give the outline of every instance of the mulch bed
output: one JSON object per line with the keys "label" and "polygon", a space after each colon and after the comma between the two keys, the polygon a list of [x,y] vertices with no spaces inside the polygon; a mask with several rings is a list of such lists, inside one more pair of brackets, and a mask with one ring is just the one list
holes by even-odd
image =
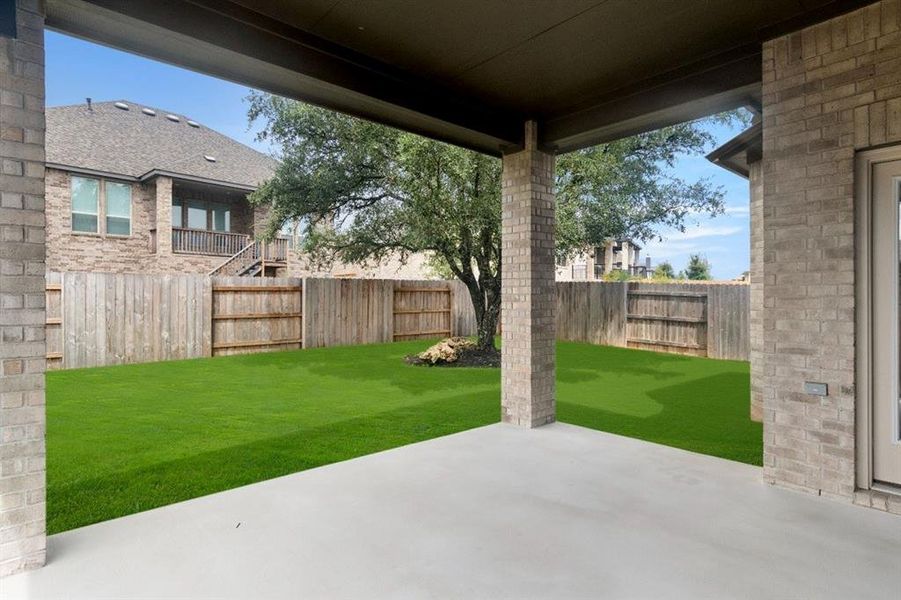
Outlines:
{"label": "mulch bed", "polygon": [[433,364],[427,361],[419,359],[417,355],[409,355],[405,357],[405,363],[413,365],[435,367],[470,367],[499,368],[501,361],[501,353],[497,350],[491,350],[467,349],[460,352],[458,359],[454,362],[440,362]]}

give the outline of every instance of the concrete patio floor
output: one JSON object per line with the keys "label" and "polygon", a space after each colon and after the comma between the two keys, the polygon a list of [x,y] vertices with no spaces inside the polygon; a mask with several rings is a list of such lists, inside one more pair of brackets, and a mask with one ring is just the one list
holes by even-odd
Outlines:
{"label": "concrete patio floor", "polygon": [[901,518],[763,485],[758,468],[563,424],[556,424],[533,431],[494,425],[276,479],[56,535],[50,538],[47,567],[0,581],[2,598],[359,598],[364,597],[569,598],[888,598],[901,590]]}

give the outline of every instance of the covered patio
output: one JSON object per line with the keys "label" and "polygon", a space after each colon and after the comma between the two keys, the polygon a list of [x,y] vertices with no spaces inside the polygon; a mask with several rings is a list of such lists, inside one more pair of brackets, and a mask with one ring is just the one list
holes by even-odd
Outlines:
{"label": "covered patio", "polygon": [[564,424],[556,423],[534,431],[498,424],[383,452],[52,536],[47,567],[2,581],[4,598],[318,598],[403,597],[418,598],[889,598],[901,585],[897,548],[901,519],[764,485],[759,468]]}
{"label": "covered patio", "polygon": [[[0,576],[39,567],[49,560],[48,570],[2,583],[38,595],[65,581],[65,593],[171,595],[275,595],[299,588],[317,595],[534,595],[707,596],[884,596],[899,586],[899,519],[851,507],[850,503],[901,514],[901,438],[897,359],[898,342],[872,333],[898,331],[899,312],[897,260],[871,264],[873,223],[887,223],[881,261],[897,255],[897,198],[888,184],[901,174],[901,0],[606,2],[597,0],[414,3],[170,0],[1,0],[0,89],[3,284],[0,505]],[[498,156],[503,159],[503,353],[499,425],[229,492],[61,535],[46,548],[44,461],[44,93],[43,32],[46,27]],[[751,413],[764,422],[763,471],[556,424],[554,326],[555,155],[737,107],[747,107],[762,118],[762,180],[752,199]],[[889,218],[873,218],[871,176],[879,163],[881,208]],[[888,273],[877,288],[869,280],[873,269]],[[807,491],[809,498],[762,484]]]}

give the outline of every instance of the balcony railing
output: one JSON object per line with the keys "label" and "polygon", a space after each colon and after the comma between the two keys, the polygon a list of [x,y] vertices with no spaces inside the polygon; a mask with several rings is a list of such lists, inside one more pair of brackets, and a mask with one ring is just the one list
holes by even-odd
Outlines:
{"label": "balcony railing", "polygon": [[172,227],[172,251],[175,253],[226,256],[231,256],[242,250],[251,240],[251,236],[244,234],[180,228]]}
{"label": "balcony railing", "polygon": [[253,241],[211,271],[209,275],[216,276],[254,275],[262,272],[265,277],[267,264],[275,265],[285,263],[287,259],[287,253],[289,246],[289,240],[284,238],[277,238],[270,241]]}
{"label": "balcony railing", "polygon": [[260,248],[261,257],[266,261],[279,262],[283,262],[287,260],[287,255],[289,247],[290,239],[286,238],[276,238],[266,242],[261,242],[261,250]]}

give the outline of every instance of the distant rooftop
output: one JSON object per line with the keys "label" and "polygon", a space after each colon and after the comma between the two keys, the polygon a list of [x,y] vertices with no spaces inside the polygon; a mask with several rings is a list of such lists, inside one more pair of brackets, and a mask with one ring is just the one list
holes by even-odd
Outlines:
{"label": "distant rooftop", "polygon": [[119,100],[75,105],[48,108],[46,112],[47,125],[46,158],[48,165],[122,176],[126,178],[145,179],[158,173],[191,179],[225,183],[244,188],[254,188],[273,175],[276,163],[272,158],[225,135],[213,130],[186,116],[126,100]]}

